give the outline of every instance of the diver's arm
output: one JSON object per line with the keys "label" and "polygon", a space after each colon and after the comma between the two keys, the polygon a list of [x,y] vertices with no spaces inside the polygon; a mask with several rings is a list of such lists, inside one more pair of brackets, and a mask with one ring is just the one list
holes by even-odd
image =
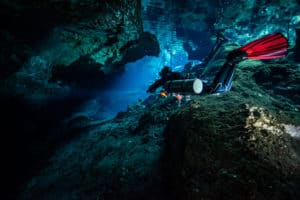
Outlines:
{"label": "diver's arm", "polygon": [[161,86],[166,82],[162,80],[164,79],[160,79],[156,80],[152,85],[151,84],[147,90],[148,93],[151,93],[155,92],[156,89]]}
{"label": "diver's arm", "polygon": [[156,91],[155,90],[161,86],[162,86],[168,81],[175,80],[179,80],[184,78],[182,74],[178,72],[170,72],[166,74],[165,74],[159,79],[155,81],[152,85],[150,85],[147,91],[148,93],[152,93]]}

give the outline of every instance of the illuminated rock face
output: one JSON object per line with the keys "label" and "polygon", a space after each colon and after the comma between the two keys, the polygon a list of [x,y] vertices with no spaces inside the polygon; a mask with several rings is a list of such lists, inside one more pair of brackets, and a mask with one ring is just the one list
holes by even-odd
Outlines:
{"label": "illuminated rock face", "polygon": [[[9,55],[1,61],[5,63],[20,61],[28,56],[36,54],[40,54],[49,62],[54,65],[58,64],[67,65],[75,61],[81,56],[89,55],[99,63],[104,65],[109,57],[112,63],[122,59],[119,50],[129,41],[137,40],[143,31],[140,13],[140,1],[135,0],[127,1],[110,1],[106,0],[102,1],[83,1],[85,2],[64,0],[62,1],[35,1],[28,3],[17,1],[1,2],[1,20],[5,20],[6,22],[1,33],[6,37],[7,49],[11,54],[14,53],[14,59]],[[12,45],[10,48],[8,44]]]}
{"label": "illuminated rock face", "polygon": [[[167,143],[166,150],[165,174],[170,183],[170,191],[176,191],[172,194],[182,199],[288,199],[299,199],[300,168],[299,127],[300,121],[298,97],[293,96],[299,85],[298,81],[298,72],[297,65],[278,65],[274,64],[255,66],[249,63],[243,63],[237,71],[236,78],[232,91],[222,95],[197,98],[182,110],[171,117],[166,130]],[[281,70],[292,74],[284,77],[284,73],[274,73]],[[283,83],[287,84],[284,90],[278,90]],[[294,79],[289,81],[285,79]]]}
{"label": "illuminated rock face", "polygon": [[[175,196],[179,197],[179,199],[279,199],[284,198],[291,199],[300,194],[296,192],[298,189],[300,170],[300,156],[299,148],[294,144],[299,144],[299,137],[294,135],[300,134],[299,127],[293,125],[281,124],[278,119],[265,109],[253,106],[236,101],[236,105],[225,101],[230,100],[234,101],[229,95],[219,99],[220,103],[215,102],[211,104],[204,99],[200,99],[192,103],[179,114],[172,117],[168,125],[167,132],[168,140],[166,156],[166,173]],[[290,136],[292,132],[294,136]]]}
{"label": "illuminated rock face", "polygon": [[35,1],[28,3],[17,1],[4,1],[0,3],[1,19],[5,22],[0,32],[2,43],[0,62],[1,66],[0,77],[5,82],[1,85],[0,90],[11,91],[29,98],[42,99],[56,97],[63,97],[69,94],[69,87],[90,88],[101,88],[112,75],[122,72],[126,63],[140,59],[146,55],[157,56],[160,51],[156,37],[152,34],[143,32],[140,0],[120,1],[108,0],[100,1],[73,1],[64,0],[60,1]]}

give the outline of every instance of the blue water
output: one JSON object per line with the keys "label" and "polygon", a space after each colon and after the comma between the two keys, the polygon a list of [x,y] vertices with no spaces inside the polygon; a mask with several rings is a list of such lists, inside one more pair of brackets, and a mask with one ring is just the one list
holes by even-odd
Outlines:
{"label": "blue water", "polygon": [[107,85],[104,90],[97,91],[95,95],[90,99],[83,103],[73,114],[71,118],[78,116],[85,116],[91,119],[100,120],[105,120],[113,118],[118,112],[122,111],[126,111],[129,105],[134,104],[139,100],[143,100],[149,96],[146,91],[150,84],[158,78],[158,73],[162,66],[162,59],[159,57],[155,57],[145,56],[145,57],[135,62],[129,63],[125,65],[125,69],[123,73],[114,77],[112,81],[110,81],[110,85]]}

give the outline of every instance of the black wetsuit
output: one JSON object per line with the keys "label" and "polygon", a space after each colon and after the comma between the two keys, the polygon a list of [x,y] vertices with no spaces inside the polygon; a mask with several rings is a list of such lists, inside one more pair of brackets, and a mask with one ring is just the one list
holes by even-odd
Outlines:
{"label": "black wetsuit", "polygon": [[185,78],[182,73],[176,72],[172,72],[169,67],[164,67],[160,73],[161,78],[157,80],[151,85],[149,87],[147,91],[148,92],[152,93],[153,92],[159,87],[163,86],[167,81],[174,80],[178,80],[183,79]]}
{"label": "black wetsuit", "polygon": [[234,72],[234,70],[237,64],[245,58],[245,53],[241,51],[237,50],[233,50],[235,51],[231,51],[226,58],[226,62],[225,63],[220,69],[216,75],[211,85],[209,86],[208,93],[220,93],[228,91],[231,89]]}
{"label": "black wetsuit", "polygon": [[[212,83],[210,84],[209,84],[204,81],[203,82],[203,92],[200,94],[205,94],[222,93],[230,90],[231,88],[233,78],[234,70],[237,64],[244,59],[244,52],[242,52],[238,50],[233,50],[235,51],[230,52],[226,58],[226,62],[225,63],[220,69],[216,75]],[[171,71],[169,67],[164,67],[160,73],[161,78],[157,80],[148,88],[147,92],[154,92],[158,87],[162,86],[168,81],[186,79],[187,77],[184,73],[174,72]]]}

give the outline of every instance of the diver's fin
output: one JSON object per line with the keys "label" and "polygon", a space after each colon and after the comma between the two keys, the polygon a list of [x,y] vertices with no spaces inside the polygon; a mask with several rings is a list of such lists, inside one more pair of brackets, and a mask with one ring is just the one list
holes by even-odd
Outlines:
{"label": "diver's fin", "polygon": [[279,33],[275,33],[263,37],[263,38],[258,39],[251,42],[238,49],[246,53],[246,57],[250,59],[259,60],[266,60],[283,57],[287,55],[288,40],[284,36],[283,34]]}

